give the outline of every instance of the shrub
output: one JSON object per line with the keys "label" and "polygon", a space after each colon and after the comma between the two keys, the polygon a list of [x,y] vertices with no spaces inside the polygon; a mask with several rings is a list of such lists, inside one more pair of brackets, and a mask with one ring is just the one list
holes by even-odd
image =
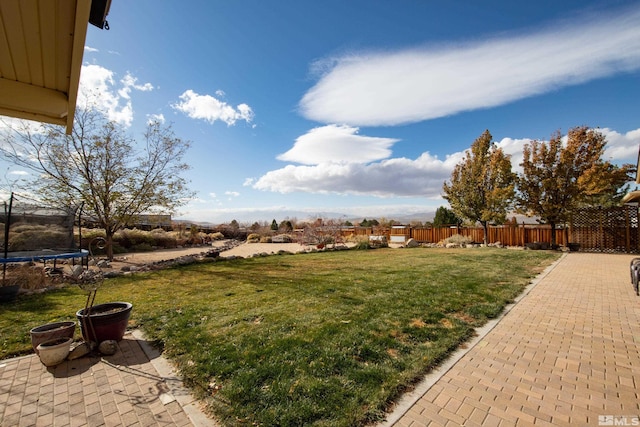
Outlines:
{"label": "shrub", "polygon": [[143,244],[147,244],[150,246],[152,246],[154,242],[152,235],[148,232],[140,230],[133,228],[135,229],[123,229],[116,232],[114,236],[114,241],[118,242],[118,244],[124,248],[129,249],[135,246]]}
{"label": "shrub", "polygon": [[14,251],[22,251],[44,249],[55,249],[67,248],[72,244],[68,230],[62,227],[54,225],[23,224],[12,227],[9,233],[9,250]]}
{"label": "shrub", "polygon": [[209,238],[212,240],[224,240],[225,238],[224,234],[220,232],[214,232],[216,233],[211,233],[209,234]]}
{"label": "shrub", "polygon": [[472,243],[472,239],[469,238],[458,234],[456,234],[444,240],[444,244],[446,245],[451,244],[460,246],[464,246],[468,244]]}
{"label": "shrub", "polygon": [[170,234],[162,229],[155,229],[150,232],[153,242],[153,246],[167,249],[169,248],[173,248],[177,247],[177,241],[176,237]]}
{"label": "shrub", "polygon": [[40,289],[48,286],[49,282],[48,278],[45,274],[42,267],[37,266],[26,263],[27,264],[11,265],[7,267],[5,279],[3,284],[8,286],[13,285],[19,285],[21,289],[30,290]]}
{"label": "shrub", "polygon": [[133,246],[131,249],[134,252],[149,252],[154,250],[154,247],[147,243],[141,243]]}
{"label": "shrub", "polygon": [[271,243],[272,241],[272,240],[271,236],[262,236],[260,239],[260,243]]}
{"label": "shrub", "polygon": [[247,236],[247,242],[250,243],[258,243],[260,240],[260,235],[256,233],[252,233]]}
{"label": "shrub", "polygon": [[355,242],[355,247],[354,245],[353,249],[360,250],[364,250],[371,249],[371,243],[368,236],[356,236],[351,239],[351,240]]}

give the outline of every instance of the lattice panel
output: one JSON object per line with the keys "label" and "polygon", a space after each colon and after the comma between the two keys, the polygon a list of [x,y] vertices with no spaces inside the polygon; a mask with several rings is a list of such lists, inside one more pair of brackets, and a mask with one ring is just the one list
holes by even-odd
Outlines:
{"label": "lattice panel", "polygon": [[605,252],[617,252],[636,253],[640,252],[639,223],[638,207],[633,205],[625,205],[621,207],[605,208],[586,208],[579,211],[574,215],[571,225],[571,243],[580,243],[580,250],[584,251]]}

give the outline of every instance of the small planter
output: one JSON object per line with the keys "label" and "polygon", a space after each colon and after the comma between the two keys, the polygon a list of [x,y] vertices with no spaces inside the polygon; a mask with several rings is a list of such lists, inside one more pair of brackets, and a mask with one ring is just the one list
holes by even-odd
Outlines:
{"label": "small planter", "polygon": [[42,325],[34,328],[30,330],[32,346],[35,352],[38,353],[37,347],[41,343],[59,338],[73,338],[76,325],[74,321],[65,321]]}
{"label": "small planter", "polygon": [[6,303],[14,301],[20,289],[20,285],[0,286],[0,303]]}
{"label": "small planter", "polygon": [[45,366],[50,367],[55,366],[63,362],[67,357],[70,351],[70,347],[73,340],[72,338],[57,338],[40,343],[37,347],[37,351],[41,361]]}
{"label": "small planter", "polygon": [[88,316],[85,313],[85,309],[79,310],[76,315],[80,323],[83,338],[89,342],[95,342],[99,343],[106,340],[113,340],[118,341],[122,340],[127,327],[132,308],[132,304],[127,302],[113,302],[96,305],[90,308]]}

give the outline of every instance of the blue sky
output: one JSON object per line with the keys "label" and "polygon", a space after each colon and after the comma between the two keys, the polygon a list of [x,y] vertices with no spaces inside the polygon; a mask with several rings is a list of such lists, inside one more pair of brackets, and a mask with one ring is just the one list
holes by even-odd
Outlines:
{"label": "blue sky", "polygon": [[511,157],[517,171],[523,144],[533,139],[547,140],[553,132],[581,125],[601,128],[609,140],[607,157],[617,163],[636,163],[640,138],[640,3],[616,1],[463,1],[441,2],[412,0],[392,1],[203,1],[113,0],[108,18],[110,31],[88,28],[80,91],[97,91],[110,117],[126,126],[133,136],[140,136],[147,121],[156,118],[172,124],[175,134],[193,143],[185,160],[192,166],[187,176],[196,195],[176,217],[198,221],[220,222],[265,220],[339,213],[352,217],[395,217],[416,212],[430,212],[447,203],[441,197],[442,184],[469,145],[487,129]]}

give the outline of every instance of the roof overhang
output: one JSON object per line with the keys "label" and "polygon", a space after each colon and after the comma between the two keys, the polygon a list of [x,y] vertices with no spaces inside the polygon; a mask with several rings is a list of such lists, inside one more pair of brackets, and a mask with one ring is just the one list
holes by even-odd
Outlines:
{"label": "roof overhang", "polygon": [[637,191],[632,191],[625,195],[622,200],[622,203],[635,203],[640,202],[640,191],[636,190]]}
{"label": "roof overhang", "polygon": [[636,184],[640,184],[640,146],[639,149],[637,163],[636,174],[636,178],[635,182]]}
{"label": "roof overhang", "polygon": [[[68,134],[72,130],[85,42],[92,4],[92,0],[1,0],[0,5],[0,115],[49,123],[65,126]],[[103,16],[107,15],[110,0],[94,0],[94,3],[103,3]]]}

